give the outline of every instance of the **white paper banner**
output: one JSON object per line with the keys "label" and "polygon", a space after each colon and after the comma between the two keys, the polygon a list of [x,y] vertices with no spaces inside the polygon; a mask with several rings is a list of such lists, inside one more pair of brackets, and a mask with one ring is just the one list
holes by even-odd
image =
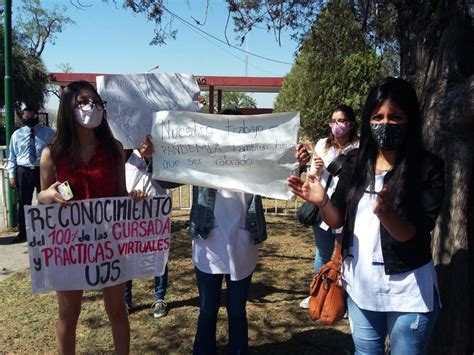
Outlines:
{"label": "white paper banner", "polygon": [[200,109],[196,101],[200,91],[198,84],[194,76],[190,74],[168,73],[152,74],[116,75],[97,76],[97,89],[102,99],[107,102],[107,109],[108,121],[115,138],[119,140],[125,149],[133,149],[139,147],[145,135],[150,133],[153,113],[162,110],[172,110],[199,111]]}
{"label": "white paper banner", "polygon": [[27,235],[33,294],[54,290],[75,290],[98,289],[119,284],[132,279],[163,275],[167,261],[170,246],[171,214],[171,198],[167,195],[160,195],[137,203],[129,197],[93,199],[72,202],[69,206],[62,207],[58,204],[30,206],[25,206],[25,214]]}
{"label": "white paper banner", "polygon": [[155,113],[151,134],[153,138],[154,149],[153,160],[153,177],[157,179],[220,189],[239,191],[285,200],[291,199],[294,195],[290,192],[286,179],[292,173],[296,173],[299,165],[295,159],[295,146],[297,142],[300,124],[300,116],[298,112],[257,115],[216,115],[177,111],[163,111]]}

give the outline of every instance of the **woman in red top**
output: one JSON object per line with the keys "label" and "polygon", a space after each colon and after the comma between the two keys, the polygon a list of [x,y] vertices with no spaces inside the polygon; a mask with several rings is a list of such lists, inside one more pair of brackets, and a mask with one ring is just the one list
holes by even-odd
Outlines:
{"label": "woman in red top", "polygon": [[[43,204],[58,203],[67,204],[56,188],[61,182],[68,181],[73,191],[75,200],[127,195],[125,179],[124,154],[121,144],[114,139],[107,122],[104,104],[93,86],[86,81],[76,81],[66,86],[62,94],[57,121],[57,132],[50,145],[43,150],[40,163],[41,191],[37,200]],[[73,290],[71,291],[57,291],[59,314],[56,333],[58,353],[63,354],[75,353],[75,337],[77,322],[80,314],[83,290]],[[103,289],[105,307],[111,323],[115,349],[117,354],[125,354],[129,353],[130,331],[128,317],[123,297],[125,290],[125,283]],[[136,201],[147,197],[142,191],[135,191],[130,194]]]}

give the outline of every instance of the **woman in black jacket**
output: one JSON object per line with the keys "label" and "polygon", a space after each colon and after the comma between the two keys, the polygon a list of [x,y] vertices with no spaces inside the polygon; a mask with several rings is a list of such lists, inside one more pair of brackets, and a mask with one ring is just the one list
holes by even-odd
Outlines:
{"label": "woman in black jacket", "polygon": [[405,80],[393,78],[386,78],[370,91],[363,110],[361,126],[360,148],[349,153],[334,194],[330,200],[317,178],[310,175],[306,182],[295,176],[289,177],[288,182],[294,193],[319,206],[323,220],[333,228],[345,227],[343,275],[343,283],[348,295],[348,308],[356,354],[383,354],[386,334],[390,337],[392,354],[424,354],[439,310],[438,287],[430,249],[431,233],[442,204],[444,189],[444,163],[423,149],[419,105],[414,88]]}

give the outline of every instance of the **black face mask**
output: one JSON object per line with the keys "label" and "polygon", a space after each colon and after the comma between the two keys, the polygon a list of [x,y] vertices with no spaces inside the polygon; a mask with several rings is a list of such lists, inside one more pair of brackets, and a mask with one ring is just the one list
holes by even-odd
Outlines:
{"label": "black face mask", "polygon": [[35,116],[36,117],[30,117],[22,120],[25,125],[29,127],[33,127],[37,124],[39,123],[39,118]]}
{"label": "black face mask", "polygon": [[370,127],[372,135],[377,145],[383,150],[395,150],[399,148],[403,143],[405,139],[406,133],[407,123],[399,124],[379,124],[371,123]]}

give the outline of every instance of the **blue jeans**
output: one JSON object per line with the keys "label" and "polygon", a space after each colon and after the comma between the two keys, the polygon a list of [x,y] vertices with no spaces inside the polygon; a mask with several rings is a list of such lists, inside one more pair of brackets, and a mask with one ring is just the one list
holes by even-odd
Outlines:
{"label": "blue jeans", "polygon": [[[164,300],[167,288],[168,280],[168,267],[166,264],[164,274],[161,276],[156,276],[155,279],[154,300]],[[125,300],[128,305],[132,305],[132,279],[126,282],[125,296]]]}
{"label": "blue jeans", "polygon": [[193,354],[206,355],[217,354],[216,339],[216,329],[217,317],[219,308],[223,277],[225,276],[227,288],[226,297],[226,305],[228,317],[228,334],[229,342],[227,348],[227,354],[248,354],[248,326],[246,314],[246,304],[252,275],[238,281],[230,281],[230,275],[204,273],[195,267],[199,298],[200,310],[196,334],[193,349]]}
{"label": "blue jeans", "polygon": [[314,264],[314,272],[317,273],[322,266],[330,260],[334,251],[335,235],[332,231],[332,228],[326,231],[318,226],[312,226],[316,245],[316,250]]}
{"label": "blue jeans", "polygon": [[391,355],[417,355],[426,354],[428,343],[438,315],[439,310],[438,297],[435,291],[434,311],[426,313],[384,312],[371,311],[360,309],[349,296],[347,300],[349,317],[355,349],[355,355],[385,355],[385,340],[387,333],[390,339]]}

